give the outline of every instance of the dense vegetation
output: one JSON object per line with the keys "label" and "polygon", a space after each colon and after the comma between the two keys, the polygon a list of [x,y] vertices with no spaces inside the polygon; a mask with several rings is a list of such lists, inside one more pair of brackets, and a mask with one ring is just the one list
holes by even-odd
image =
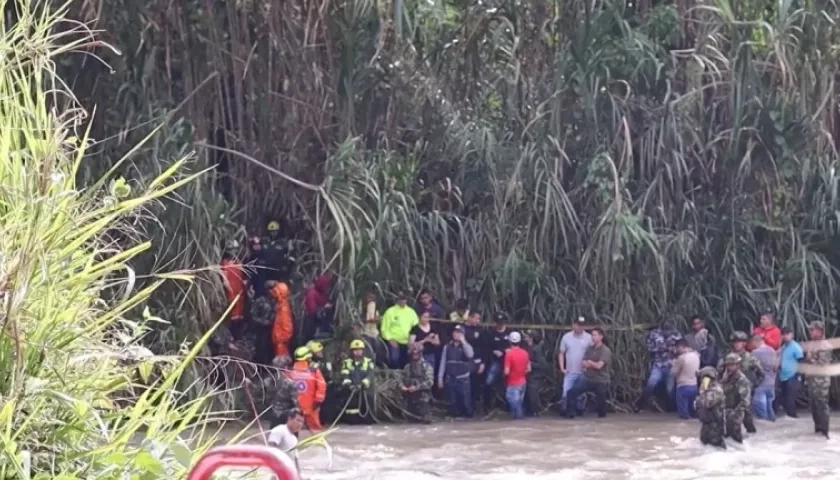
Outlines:
{"label": "dense vegetation", "polygon": [[[339,271],[342,316],[351,319],[362,290],[376,286],[386,292],[428,285],[447,301],[464,294],[485,309],[528,315],[533,323],[559,324],[583,313],[616,328],[654,322],[669,314],[708,314],[721,334],[748,326],[759,307],[777,307],[783,323],[799,330],[810,320],[836,318],[838,301],[838,179],[840,14],[836,0],[731,1],[413,0],[166,1],[83,2],[79,11],[123,53],[98,52],[114,71],[87,55],[70,62],[74,85],[85,106],[99,105],[100,139],[119,129],[124,133],[103,143],[100,161],[85,166],[95,175],[163,118],[170,122],[123,174],[142,181],[156,176],[177,153],[199,147],[194,169],[220,164],[213,176],[191,186],[180,205],[159,212],[160,222],[146,227],[159,249],[136,266],[142,272],[164,265],[185,269],[217,264],[224,241],[242,225],[255,229],[271,216],[280,216],[309,250],[302,258],[298,288],[326,268]],[[162,349],[186,332],[201,333],[222,309],[219,292],[201,283],[185,297],[175,288],[155,296],[158,314],[174,322],[159,338]],[[644,355],[625,355],[617,373],[619,386],[636,390],[643,374]],[[638,352],[639,335],[618,330],[609,341],[620,351]]]}
{"label": "dense vegetation", "polygon": [[[194,390],[186,397],[179,386],[184,371],[208,335],[182,357],[158,357],[138,343],[158,319],[141,308],[160,284],[174,277],[156,274],[140,289],[130,263],[152,247],[137,228],[147,209],[195,178],[175,176],[186,158],[173,158],[170,168],[141,188],[113,172],[81,185],[76,181],[96,143],[89,135],[90,119],[55,72],[55,62],[91,46],[92,34],[80,25],[65,23],[66,5],[48,9],[43,2],[21,1],[7,7],[4,27],[0,35],[0,173],[0,373],[0,479],[154,479],[179,477],[215,437],[204,430],[211,419],[208,398]],[[110,158],[115,169],[132,158]]]}

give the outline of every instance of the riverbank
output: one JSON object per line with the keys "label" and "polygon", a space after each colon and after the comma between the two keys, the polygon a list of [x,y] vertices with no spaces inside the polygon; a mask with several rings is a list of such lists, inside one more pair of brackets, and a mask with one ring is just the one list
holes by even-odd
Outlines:
{"label": "riverbank", "polygon": [[[671,480],[708,479],[831,479],[840,468],[840,438],[828,440],[813,435],[813,425],[806,411],[797,419],[780,418],[776,423],[758,422],[758,434],[748,437],[743,445],[731,444],[726,452],[702,446],[697,439],[699,424],[695,421],[681,421],[668,414],[613,414],[602,420],[592,417],[570,420],[550,416],[516,422],[507,420],[491,421],[462,420],[422,425],[341,426],[329,439],[334,455],[332,469],[328,469],[328,458],[323,449],[313,448],[301,453],[305,478],[331,480],[473,479],[538,480],[648,480],[654,478],[667,478]],[[250,442],[260,443],[257,430],[252,428]],[[833,415],[833,422],[840,422],[840,415]]]}

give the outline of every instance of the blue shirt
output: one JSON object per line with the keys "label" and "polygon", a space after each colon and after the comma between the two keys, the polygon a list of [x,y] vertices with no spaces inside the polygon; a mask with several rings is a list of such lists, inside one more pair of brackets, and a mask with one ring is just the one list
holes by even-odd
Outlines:
{"label": "blue shirt", "polygon": [[780,363],[779,378],[782,381],[787,381],[793,378],[797,374],[799,361],[804,357],[804,353],[800,345],[797,342],[793,341],[782,347]]}

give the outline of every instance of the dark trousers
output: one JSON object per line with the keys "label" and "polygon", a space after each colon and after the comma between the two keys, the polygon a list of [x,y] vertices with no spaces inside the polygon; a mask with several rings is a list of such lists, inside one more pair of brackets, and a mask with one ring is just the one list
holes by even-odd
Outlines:
{"label": "dark trousers", "polygon": [[255,363],[270,365],[274,357],[274,347],[272,337],[271,326],[259,325],[251,325],[252,330],[255,335]]}
{"label": "dark trousers", "polygon": [[537,375],[528,375],[527,380],[525,396],[525,404],[528,414],[532,416],[538,416],[542,411],[542,403],[539,395],[540,389],[540,382]]}
{"label": "dark trousers", "polygon": [[786,381],[780,382],[781,390],[781,402],[783,410],[788,417],[794,418],[798,417],[797,412],[796,401],[800,388],[800,382],[798,376],[795,375],[794,377]]}
{"label": "dark trousers", "polygon": [[479,398],[482,392],[485,380],[485,376],[483,373],[478,375],[477,371],[470,374],[471,405],[472,411],[476,411],[478,407]]}
{"label": "dark trousers", "polygon": [[[572,388],[568,393],[568,405],[576,405],[580,396],[590,392],[594,393],[596,411],[600,419],[606,416],[606,411],[607,383],[593,381],[583,375],[577,380]],[[575,414],[574,409],[567,409],[566,414],[567,418],[574,418]]]}
{"label": "dark trousers", "polygon": [[470,378],[466,377],[462,379],[449,378],[445,382],[445,388],[448,394],[449,406],[449,414],[454,417],[460,416],[470,418],[473,416],[472,399],[470,384]]}
{"label": "dark trousers", "polygon": [[388,362],[389,366],[393,369],[403,369],[407,362],[407,346],[398,344],[396,348],[392,347],[390,343],[387,344],[388,356]]}

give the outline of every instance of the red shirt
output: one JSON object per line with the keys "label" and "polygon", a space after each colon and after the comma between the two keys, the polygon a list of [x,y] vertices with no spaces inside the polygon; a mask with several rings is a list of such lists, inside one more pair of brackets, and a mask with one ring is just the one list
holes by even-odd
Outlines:
{"label": "red shirt", "polygon": [[[781,330],[777,326],[773,325],[768,328],[756,327],[753,332],[754,336],[759,334],[763,336],[765,344],[774,350],[779,350],[781,346],[782,340]],[[751,343],[748,343],[747,351],[752,351],[754,348]]]}
{"label": "red shirt", "polygon": [[506,378],[506,387],[517,387],[525,385],[530,361],[528,353],[520,347],[515,346],[505,351],[504,362],[504,368],[509,372]]}

